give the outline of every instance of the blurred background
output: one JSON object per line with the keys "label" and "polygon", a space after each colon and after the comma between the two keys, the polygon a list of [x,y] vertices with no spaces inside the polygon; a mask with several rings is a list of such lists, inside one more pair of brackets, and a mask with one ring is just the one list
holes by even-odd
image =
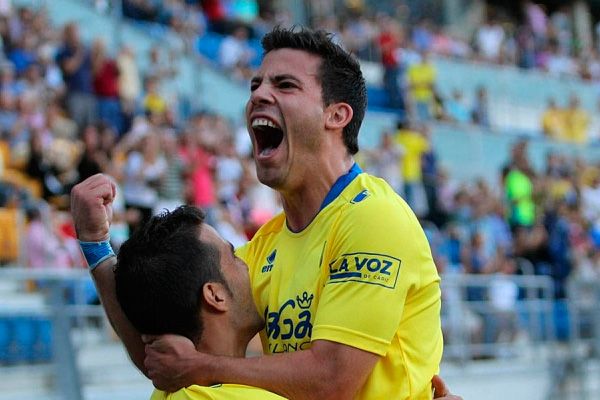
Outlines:
{"label": "blurred background", "polygon": [[[600,1],[367,0],[0,0],[0,399],[147,399],[153,386],[133,367],[105,318],[76,242],[69,212],[69,193],[73,185],[100,171],[112,177],[119,188],[112,234],[113,248],[117,248],[140,223],[161,210],[185,203],[202,207],[220,233],[237,246],[251,238],[259,226],[281,210],[277,195],[256,180],[243,114],[251,76],[261,61],[260,38],[275,25],[303,25],[332,31],[336,41],[359,59],[368,84],[369,107],[361,132],[357,161],[366,171],[385,178],[412,206],[427,234],[442,280],[445,351],[440,373],[453,391],[468,399],[595,399],[600,388]],[[248,356],[259,354],[259,348],[251,345]]]}

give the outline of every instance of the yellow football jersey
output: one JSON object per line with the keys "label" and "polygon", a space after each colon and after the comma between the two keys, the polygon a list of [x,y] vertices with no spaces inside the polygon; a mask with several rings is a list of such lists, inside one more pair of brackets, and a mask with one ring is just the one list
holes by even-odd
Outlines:
{"label": "yellow football jersey", "polygon": [[233,384],[222,384],[208,387],[193,385],[179,390],[175,392],[169,393],[155,389],[150,400],[232,400],[285,400],[285,398],[262,389],[243,385]]}
{"label": "yellow football jersey", "polygon": [[438,371],[443,345],[440,320],[441,300],[438,275],[427,240],[419,223],[407,204],[382,180],[364,173],[355,165],[351,173],[340,178],[328,195],[321,210],[307,228],[299,232],[291,232],[286,225],[284,214],[278,215],[262,227],[251,241],[236,252],[249,264],[255,303],[266,320],[266,328],[260,333],[265,353],[271,354],[309,349],[313,340],[323,339],[345,344],[380,355],[380,359],[356,398],[368,400],[383,399],[432,399],[430,378]]}

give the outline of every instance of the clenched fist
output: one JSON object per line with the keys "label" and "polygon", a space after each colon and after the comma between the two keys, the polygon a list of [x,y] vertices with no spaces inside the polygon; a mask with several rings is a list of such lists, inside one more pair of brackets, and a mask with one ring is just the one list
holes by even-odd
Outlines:
{"label": "clenched fist", "polygon": [[116,186],[107,176],[100,174],[96,174],[75,186],[71,192],[71,210],[77,237],[80,241],[89,242],[99,242],[109,239],[109,228],[112,221],[112,203],[116,194]]}

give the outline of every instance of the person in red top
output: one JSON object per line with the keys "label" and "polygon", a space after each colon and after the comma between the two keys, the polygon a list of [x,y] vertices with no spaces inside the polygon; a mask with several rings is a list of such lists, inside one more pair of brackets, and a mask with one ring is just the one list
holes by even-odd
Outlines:
{"label": "person in red top", "polygon": [[115,60],[108,57],[105,41],[98,39],[93,43],[91,56],[92,60],[93,88],[98,102],[98,114],[101,121],[109,125],[121,135],[123,132],[123,119],[119,97],[119,84],[118,79],[119,75],[119,71]]}
{"label": "person in red top", "polygon": [[402,97],[399,83],[400,63],[397,57],[397,50],[401,41],[401,28],[392,18],[386,18],[382,24],[383,28],[378,38],[378,43],[381,54],[381,60],[384,70],[383,83],[385,91],[388,97],[388,107],[398,110],[402,107]]}

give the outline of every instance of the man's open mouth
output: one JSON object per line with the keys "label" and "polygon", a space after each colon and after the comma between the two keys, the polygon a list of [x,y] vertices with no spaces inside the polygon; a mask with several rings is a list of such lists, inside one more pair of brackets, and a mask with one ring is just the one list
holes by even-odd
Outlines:
{"label": "man's open mouth", "polygon": [[280,145],[283,139],[283,131],[276,123],[264,118],[258,118],[252,121],[252,129],[256,140],[257,154],[261,157],[267,157],[273,153]]}

